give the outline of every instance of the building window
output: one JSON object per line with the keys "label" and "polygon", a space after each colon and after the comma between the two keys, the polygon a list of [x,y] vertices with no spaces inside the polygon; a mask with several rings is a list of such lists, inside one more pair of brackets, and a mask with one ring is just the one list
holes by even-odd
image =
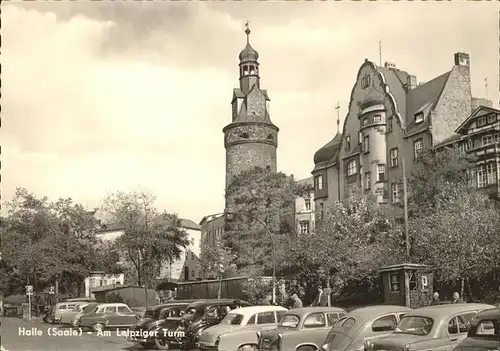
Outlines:
{"label": "building window", "polygon": [[272,141],[274,138],[272,134],[268,134],[267,139],[270,141]]}
{"label": "building window", "polygon": [[398,148],[394,148],[390,150],[390,163],[391,167],[397,167],[398,165]]}
{"label": "building window", "polygon": [[415,123],[419,123],[423,122],[424,117],[423,112],[421,112],[416,114],[415,115]]}
{"label": "building window", "polygon": [[315,177],[315,189],[318,190],[322,190],[323,188],[323,176],[321,175],[319,175]]}
{"label": "building window", "polygon": [[477,167],[477,187],[480,188],[485,187],[486,185],[486,176],[485,167],[482,165]]}
{"label": "building window", "polygon": [[493,136],[491,135],[485,135],[483,136],[482,137],[482,145],[488,145],[493,143]]}
{"label": "building window", "polygon": [[487,183],[488,185],[492,184],[496,184],[497,182],[496,168],[496,164],[491,162],[486,165]]}
{"label": "building window", "polygon": [[366,153],[370,151],[370,143],[369,136],[365,136],[367,137],[364,137],[363,142],[363,151]]}
{"label": "building window", "polygon": [[365,189],[370,189],[371,187],[371,174],[372,173],[368,172],[366,173],[365,174]]}
{"label": "building window", "polygon": [[345,144],[345,148],[349,150],[351,147],[350,138],[349,134],[347,137],[346,135]]}
{"label": "building window", "polygon": [[485,117],[480,117],[477,121],[477,125],[478,127],[482,126],[486,124],[486,120]]}
{"label": "building window", "polygon": [[362,144],[363,139],[363,135],[362,132],[358,132],[358,144]]}
{"label": "building window", "polygon": [[381,164],[377,165],[377,172],[378,176],[377,181],[385,181],[385,173],[386,171],[385,166],[384,164]]}
{"label": "building window", "polygon": [[300,233],[303,234],[309,234],[310,232],[310,225],[309,221],[301,221],[300,224]]}
{"label": "building window", "polygon": [[241,132],[239,136],[242,138],[248,139],[249,137],[248,133],[244,132],[242,134]]}
{"label": "building window", "polygon": [[364,126],[366,126],[368,123],[368,118],[364,118],[362,124]]}
{"label": "building window", "polygon": [[369,75],[365,75],[362,79],[361,81],[361,85],[362,89],[366,89],[370,84],[370,77]]}
{"label": "building window", "polygon": [[494,143],[500,143],[500,133],[496,133],[494,136]]}
{"label": "building window", "polygon": [[464,157],[466,154],[466,143],[459,143],[456,148],[456,152],[457,156],[462,157]]}
{"label": "building window", "polygon": [[392,183],[391,186],[392,199],[392,203],[396,203],[399,202],[399,184],[397,183]]}
{"label": "building window", "polygon": [[494,114],[490,114],[487,118],[488,123],[494,123],[496,120],[496,115]]}
{"label": "building window", "polygon": [[355,175],[357,172],[357,167],[356,160],[350,160],[347,166],[347,175],[350,176]]}
{"label": "building window", "polygon": [[244,67],[243,65],[243,75],[247,75],[249,70],[248,68],[249,67],[245,65]]}
{"label": "building window", "polygon": [[306,211],[310,211],[311,209],[311,199],[309,198],[305,198],[305,207]]}
{"label": "building window", "polygon": [[373,119],[374,123],[380,123],[381,121],[381,115],[379,114],[375,115],[374,115]]}
{"label": "building window", "polygon": [[391,118],[388,118],[387,123],[387,130],[388,132],[392,132],[393,128],[393,117],[389,117]]}
{"label": "building window", "polygon": [[320,211],[320,215],[319,217],[321,221],[324,217],[324,203],[319,203]]}
{"label": "building window", "polygon": [[390,274],[390,291],[393,292],[399,292],[400,290],[400,279],[399,274],[395,273],[394,274]]}
{"label": "building window", "polygon": [[423,148],[423,139],[419,139],[414,142],[414,160],[418,160],[417,159],[420,153]]}

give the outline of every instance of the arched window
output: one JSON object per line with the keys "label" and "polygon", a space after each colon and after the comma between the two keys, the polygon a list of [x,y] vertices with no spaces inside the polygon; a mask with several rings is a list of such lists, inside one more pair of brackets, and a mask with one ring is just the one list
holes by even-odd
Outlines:
{"label": "arched window", "polygon": [[246,65],[244,66],[243,67],[243,75],[247,75],[249,71],[249,67]]}
{"label": "arched window", "polygon": [[253,65],[251,65],[250,68],[250,74],[253,75],[255,74],[255,69]]}
{"label": "arched window", "polygon": [[347,174],[348,176],[355,175],[357,172],[357,165],[356,160],[350,160],[347,166]]}

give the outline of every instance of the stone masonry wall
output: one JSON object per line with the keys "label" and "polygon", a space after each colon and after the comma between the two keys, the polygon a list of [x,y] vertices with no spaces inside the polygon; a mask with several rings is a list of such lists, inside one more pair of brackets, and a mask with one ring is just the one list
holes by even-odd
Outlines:
{"label": "stone masonry wall", "polygon": [[452,136],[459,125],[470,115],[472,103],[470,75],[470,70],[468,66],[454,66],[451,72],[441,97],[435,109],[435,114],[432,118],[432,127],[433,143],[436,144]]}

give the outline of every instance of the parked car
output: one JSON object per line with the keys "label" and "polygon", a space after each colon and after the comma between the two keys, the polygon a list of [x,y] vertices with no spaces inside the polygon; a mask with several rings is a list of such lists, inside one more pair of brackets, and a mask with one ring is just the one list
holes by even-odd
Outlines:
{"label": "parked car", "polygon": [[336,322],[346,314],[346,310],[336,307],[306,307],[289,310],[285,313],[278,324],[277,328],[261,332],[257,332],[258,340],[258,349],[262,351],[273,350],[296,351],[308,351],[319,350],[329,331]]}
{"label": "parked car", "polygon": [[200,336],[197,348],[201,350],[234,350],[243,351],[255,349],[258,341],[256,332],[261,330],[275,328],[283,315],[288,310],[280,306],[266,305],[268,306],[253,306],[240,308],[230,311],[220,323],[214,326],[207,328]]}
{"label": "parked car", "polygon": [[402,317],[395,330],[391,335],[374,341],[367,341],[365,345],[365,349],[370,351],[383,350],[422,350],[450,351],[462,341],[467,335],[471,319],[480,311],[492,308],[492,305],[469,303],[462,303],[458,304],[440,305],[419,308],[409,312]]}
{"label": "parked car", "polygon": [[[159,349],[168,349],[172,348],[191,349],[195,348],[199,338],[202,332],[209,327],[217,324],[232,310],[240,307],[251,306],[248,302],[236,299],[217,299],[215,300],[203,300],[195,302],[186,307],[186,311],[182,318],[178,321],[172,320],[167,320],[157,327],[158,335],[155,339],[155,347]],[[166,336],[163,330],[168,330],[169,332]]]}
{"label": "parked car", "polygon": [[76,316],[81,312],[83,312],[83,309],[90,303],[85,303],[77,305],[73,308],[74,309],[63,314],[62,315],[59,321],[60,324],[67,324],[71,325]]}
{"label": "parked car", "polygon": [[112,327],[121,328],[134,326],[140,318],[138,314],[134,312],[124,303],[104,303],[98,305],[90,312],[81,314],[77,321],[77,326],[85,328],[90,328],[94,331],[101,331],[106,328]]}
{"label": "parked car", "polygon": [[59,323],[64,315],[68,313],[71,313],[76,306],[81,305],[86,303],[87,302],[80,301],[77,301],[73,302],[61,302],[56,304],[52,310],[52,315],[51,317],[52,323]]}
{"label": "parked car", "polygon": [[355,351],[364,349],[364,340],[367,339],[373,340],[388,335],[393,332],[402,316],[413,309],[404,306],[382,305],[378,305],[355,309],[347,314],[344,318],[340,319],[331,329],[324,341],[322,348],[325,351]]}
{"label": "parked car", "polygon": [[94,298],[89,298],[83,297],[81,298],[71,298],[64,301],[65,302],[85,302],[89,303],[92,302],[96,302],[96,299]]}
{"label": "parked car", "polygon": [[485,310],[478,313],[476,315],[471,321],[467,336],[454,350],[459,351],[464,351],[468,350],[473,351],[479,351],[496,350],[500,349],[500,308],[496,307],[496,308]]}
{"label": "parked car", "polygon": [[95,307],[99,305],[99,303],[94,302],[84,305],[86,306],[82,308],[82,310],[77,313],[73,318],[71,322],[72,326],[76,327],[78,325],[78,321],[81,316],[85,313],[87,313],[92,312],[95,308]]}
{"label": "parked car", "polygon": [[144,314],[143,318],[139,321],[137,323],[132,330],[134,331],[133,335],[129,335],[126,337],[128,341],[138,343],[146,349],[150,349],[154,346],[155,336],[147,332],[151,331],[155,331],[158,327],[163,325],[167,321],[180,321],[180,320],[184,314],[185,310],[189,303],[185,302],[175,302],[158,305],[147,309]]}

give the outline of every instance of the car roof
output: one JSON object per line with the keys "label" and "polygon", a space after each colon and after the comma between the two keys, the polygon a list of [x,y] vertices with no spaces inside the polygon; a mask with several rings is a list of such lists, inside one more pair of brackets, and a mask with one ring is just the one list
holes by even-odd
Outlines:
{"label": "car roof", "polygon": [[474,317],[472,322],[471,323],[475,321],[486,320],[500,319],[500,306],[498,307],[492,308],[478,312]]}
{"label": "car roof", "polygon": [[190,304],[187,302],[181,303],[183,302],[174,302],[172,303],[168,303],[152,306],[147,308],[147,310],[157,310],[163,308],[169,307],[186,306]]}
{"label": "car roof", "polygon": [[405,306],[395,305],[373,305],[375,306],[370,306],[358,308],[351,311],[346,315],[354,318],[372,319],[381,314],[390,313],[399,313],[404,312],[406,313],[413,310],[410,308]]}
{"label": "car roof", "polygon": [[248,302],[237,299],[213,299],[209,300],[199,300],[188,305],[191,307],[195,307],[206,306],[222,304],[233,303],[239,303],[247,305],[249,305],[249,303]]}
{"label": "car roof", "polygon": [[319,307],[305,307],[292,309],[288,312],[291,314],[300,315],[298,316],[303,316],[310,313],[317,312],[341,312],[345,313],[347,312],[343,309],[338,307],[323,307],[317,306]]}
{"label": "car roof", "polygon": [[485,304],[471,303],[460,303],[458,304],[453,304],[437,305],[419,308],[412,311],[407,314],[407,316],[423,316],[435,319],[446,316],[451,315],[462,312],[484,310],[493,308],[495,306]]}
{"label": "car roof", "polygon": [[281,306],[265,305],[263,306],[251,306],[239,308],[232,310],[231,313],[236,313],[244,315],[252,315],[256,313],[264,312],[281,311],[287,311],[287,309]]}
{"label": "car roof", "polygon": [[124,303],[100,303],[99,305],[100,307],[103,306],[109,307],[118,306],[124,306],[128,307],[128,305]]}

